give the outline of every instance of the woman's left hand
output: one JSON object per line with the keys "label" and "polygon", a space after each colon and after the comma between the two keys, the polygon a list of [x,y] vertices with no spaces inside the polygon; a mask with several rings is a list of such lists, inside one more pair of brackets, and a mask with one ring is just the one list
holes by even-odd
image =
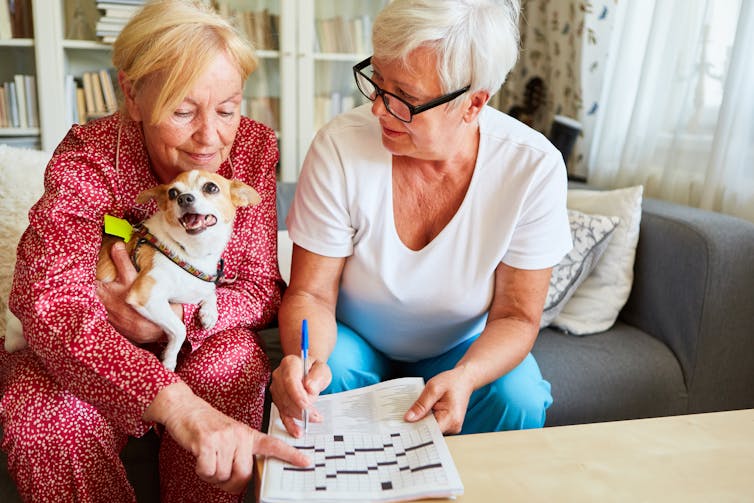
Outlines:
{"label": "woman's left hand", "polygon": [[442,432],[451,434],[460,433],[463,424],[470,396],[473,391],[471,380],[465,377],[463,368],[458,367],[438,374],[427,382],[422,393],[406,413],[404,419],[412,423],[425,417],[429,413],[433,412]]}

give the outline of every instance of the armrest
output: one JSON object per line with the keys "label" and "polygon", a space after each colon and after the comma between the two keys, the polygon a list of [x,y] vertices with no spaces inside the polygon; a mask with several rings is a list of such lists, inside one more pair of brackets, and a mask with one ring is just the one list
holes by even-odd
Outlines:
{"label": "armrest", "polygon": [[754,407],[754,366],[751,361],[754,354],[754,224],[734,217],[652,199],[645,199],[634,271],[635,275],[631,295],[620,316],[622,320],[637,327],[659,339],[670,347],[682,365],[689,394],[689,412],[695,412]]}

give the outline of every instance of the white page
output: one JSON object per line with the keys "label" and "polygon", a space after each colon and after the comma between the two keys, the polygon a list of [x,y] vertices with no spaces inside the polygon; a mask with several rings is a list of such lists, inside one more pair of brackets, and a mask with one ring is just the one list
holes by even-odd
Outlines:
{"label": "white page", "polygon": [[404,414],[420,394],[424,386],[422,378],[401,378],[354,390],[320,397],[315,406],[324,419],[321,423],[309,422],[309,431],[298,440],[286,433],[275,404],[271,410],[269,433],[302,450],[313,460],[313,466],[301,469],[272,458],[266,459],[261,486],[261,502],[266,503],[297,501],[401,501],[429,497],[452,497],[463,493],[463,486],[436,420],[431,414],[417,423],[408,423],[403,420]]}

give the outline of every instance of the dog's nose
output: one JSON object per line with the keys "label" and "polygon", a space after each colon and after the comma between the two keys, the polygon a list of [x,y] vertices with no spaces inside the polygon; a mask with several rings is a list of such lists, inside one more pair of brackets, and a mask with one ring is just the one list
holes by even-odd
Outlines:
{"label": "dog's nose", "polygon": [[189,206],[194,203],[195,199],[195,198],[192,194],[188,193],[185,193],[178,196],[177,201],[180,207],[185,207]]}

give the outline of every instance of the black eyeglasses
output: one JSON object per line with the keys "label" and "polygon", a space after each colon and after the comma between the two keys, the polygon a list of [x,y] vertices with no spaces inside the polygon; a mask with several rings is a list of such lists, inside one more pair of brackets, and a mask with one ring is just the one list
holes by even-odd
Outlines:
{"label": "black eyeglasses", "polygon": [[387,111],[392,115],[403,122],[410,123],[415,115],[451,101],[458,97],[470,89],[470,85],[458,90],[442,96],[422,105],[417,106],[411,105],[396,95],[382,89],[373,82],[368,76],[363,73],[363,70],[371,65],[371,56],[353,67],[354,76],[357,86],[362,94],[373,103],[379,95],[382,99]]}

